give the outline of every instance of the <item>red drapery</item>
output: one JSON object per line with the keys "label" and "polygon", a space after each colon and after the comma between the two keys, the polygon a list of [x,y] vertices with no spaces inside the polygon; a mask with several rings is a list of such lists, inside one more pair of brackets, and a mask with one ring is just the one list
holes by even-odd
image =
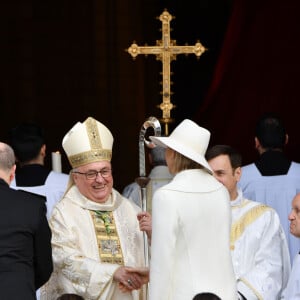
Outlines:
{"label": "red drapery", "polygon": [[233,4],[232,14],[229,22],[227,31],[211,85],[204,100],[194,119],[201,125],[209,129],[212,133],[210,145],[217,144],[230,144],[241,151],[245,163],[254,160],[257,154],[254,148],[254,128],[256,120],[263,112],[272,111],[280,114],[285,122],[290,139],[287,149],[287,153],[293,160],[300,161],[300,138],[298,134],[298,112],[296,107],[300,97],[299,87],[300,71],[299,39],[300,35],[300,2],[296,0],[288,0],[284,1],[276,0],[236,0]]}

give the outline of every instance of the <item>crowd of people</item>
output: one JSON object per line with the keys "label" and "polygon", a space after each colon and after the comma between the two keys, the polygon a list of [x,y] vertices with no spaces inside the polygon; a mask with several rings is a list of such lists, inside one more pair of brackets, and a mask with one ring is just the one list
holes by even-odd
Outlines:
{"label": "crowd of people", "polygon": [[151,170],[147,187],[147,211],[142,211],[140,186],[136,183],[131,184],[121,193],[114,188],[112,165],[113,135],[105,125],[91,117],[72,126],[62,139],[62,145],[71,167],[70,175],[51,171],[45,167],[46,145],[43,130],[34,123],[22,123],[12,129],[8,143],[0,142],[0,193],[1,197],[0,240],[0,284],[2,299],[35,299],[48,300],[71,299],[126,300],[194,300],[199,299],[246,300],[289,300],[300,299],[300,164],[288,159],[283,150],[289,138],[279,117],[269,113],[258,120],[254,138],[255,146],[259,154],[259,160],[243,167],[241,154],[229,145],[214,145],[209,148],[210,132],[191,120],[183,120],[169,136],[150,136],[155,147],[149,151]]}

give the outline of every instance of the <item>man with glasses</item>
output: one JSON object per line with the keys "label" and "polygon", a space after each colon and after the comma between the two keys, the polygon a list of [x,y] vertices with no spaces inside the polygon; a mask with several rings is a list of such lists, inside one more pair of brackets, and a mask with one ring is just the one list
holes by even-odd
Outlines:
{"label": "man with glasses", "polygon": [[142,299],[143,286],[148,280],[148,270],[144,266],[143,235],[139,228],[137,217],[140,208],[125,198],[113,188],[113,181],[111,161],[113,140],[111,132],[103,124],[90,117],[82,123],[78,123],[65,135],[62,144],[72,167],[68,188],[63,198],[55,207],[49,222],[52,230],[52,240],[54,271],[53,275],[42,291],[41,299],[55,299],[64,293],[71,293],[79,295],[86,299],[96,299],[135,300]]}

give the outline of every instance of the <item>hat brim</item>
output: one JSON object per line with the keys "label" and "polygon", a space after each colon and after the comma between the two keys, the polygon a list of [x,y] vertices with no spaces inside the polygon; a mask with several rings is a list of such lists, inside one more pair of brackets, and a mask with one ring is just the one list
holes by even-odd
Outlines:
{"label": "hat brim", "polygon": [[204,156],[203,156],[198,153],[197,153],[188,147],[181,143],[179,143],[171,137],[162,137],[150,136],[150,139],[157,145],[166,148],[170,148],[192,160],[198,163],[204,167],[210,174],[214,174],[213,173],[209,165]]}

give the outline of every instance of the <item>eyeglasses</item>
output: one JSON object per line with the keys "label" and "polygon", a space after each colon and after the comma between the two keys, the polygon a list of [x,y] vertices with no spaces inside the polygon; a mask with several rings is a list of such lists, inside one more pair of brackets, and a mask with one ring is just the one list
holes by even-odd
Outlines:
{"label": "eyeglasses", "polygon": [[89,180],[93,180],[97,178],[98,174],[100,174],[103,178],[107,178],[111,176],[112,172],[112,170],[110,169],[103,169],[99,171],[93,170],[83,173],[84,172],[73,171],[72,173],[80,174],[81,175],[85,175],[86,179]]}

